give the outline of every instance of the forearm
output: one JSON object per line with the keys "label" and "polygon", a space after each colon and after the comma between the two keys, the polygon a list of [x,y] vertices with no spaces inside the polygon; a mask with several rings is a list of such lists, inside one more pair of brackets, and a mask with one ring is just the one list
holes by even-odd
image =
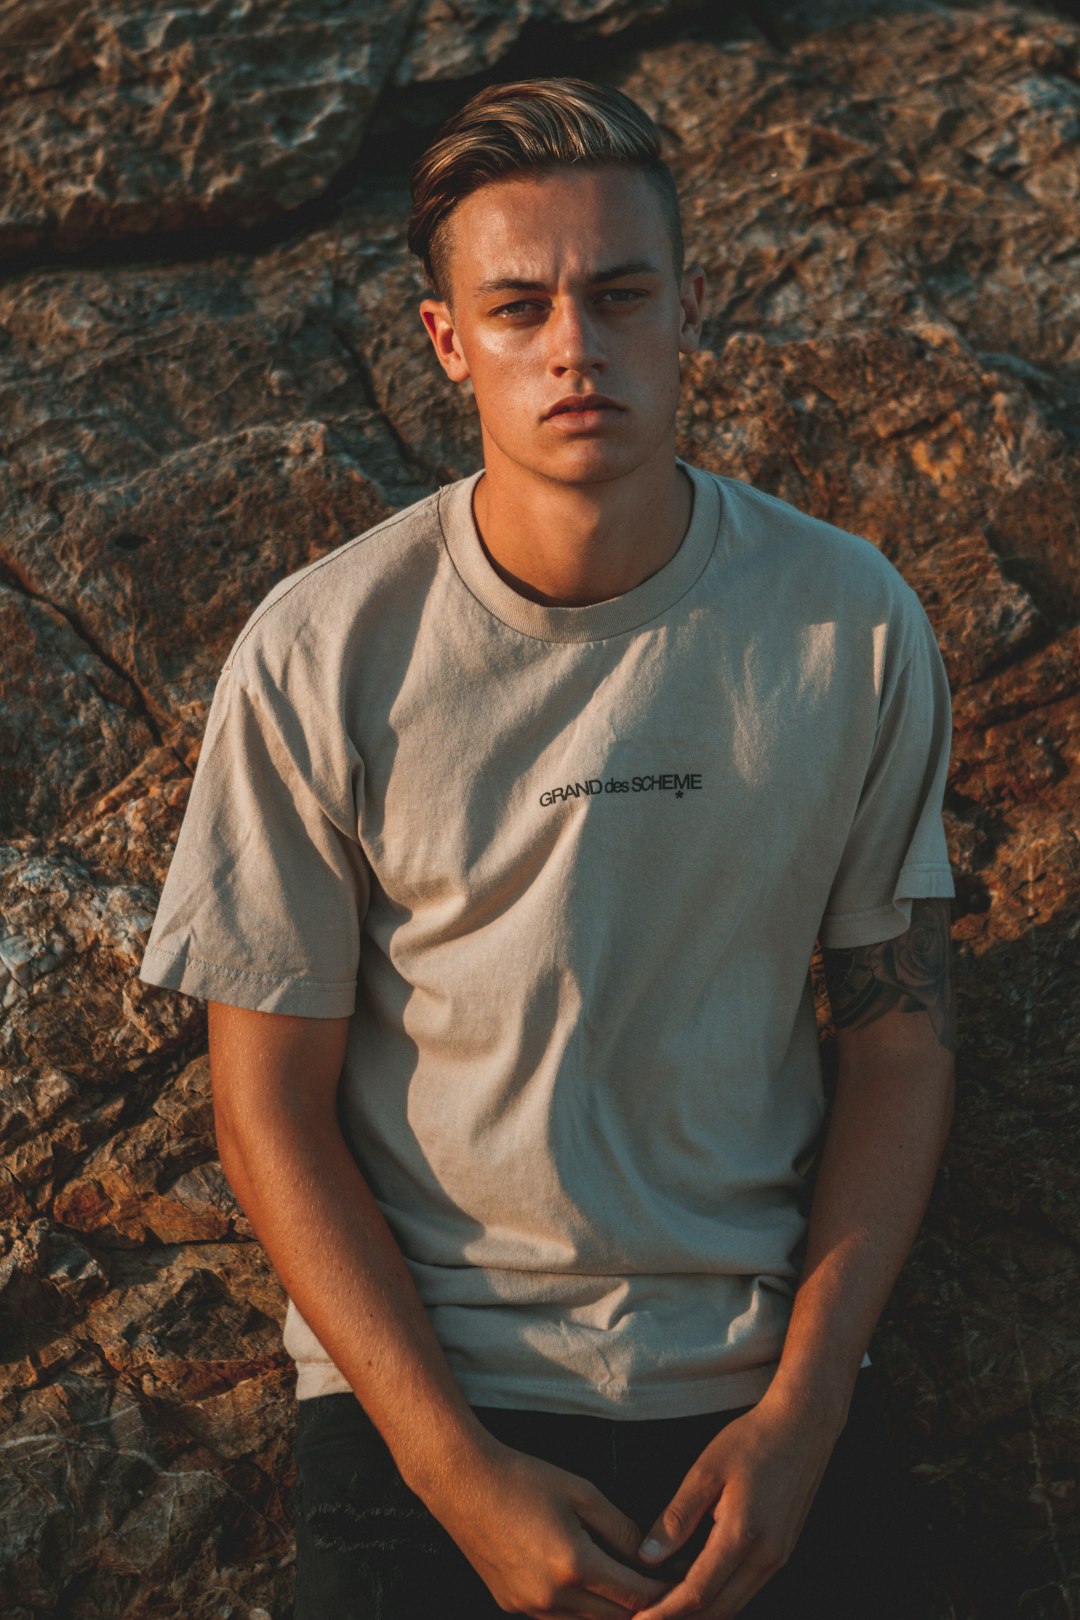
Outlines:
{"label": "forearm", "polygon": [[952,1117],[954,1087],[952,1055],[927,1036],[924,1019],[898,1013],[846,1036],[832,1114],[819,1168],[810,1217],[804,1263],[779,1368],[772,1387],[776,1396],[811,1404],[839,1428],[843,1425],[862,1356],[913,1242],[927,1205]]}
{"label": "forearm", "polygon": [[731,1620],[792,1552],[844,1425],[863,1352],[910,1246],[927,1203],[951,1116],[952,1061],[921,1016],[895,1012],[860,1030],[845,1030],[837,1091],[811,1207],[804,1265],[778,1369],[762,1399],[722,1429],[697,1460],[650,1532],[657,1561],[682,1543],[707,1510],[716,1525],[683,1580],[645,1614],[644,1620],[687,1620],[698,1613]]}
{"label": "forearm", "polygon": [[210,1003],[211,1066],[216,1126],[223,1168],[289,1294],[380,1430],[405,1480],[449,1533],[506,1613],[563,1613],[637,1610],[663,1590],[660,1583],[630,1569],[640,1530],[586,1481],[497,1442],[468,1406],[450,1371],[397,1243],[338,1126],[336,1097],[348,1036],[348,1021],[261,1013]]}
{"label": "forearm", "polygon": [[455,1456],[483,1444],[485,1434],[457,1387],[396,1242],[334,1119],[313,1115],[310,1103],[300,1100],[265,1102],[246,1108],[242,1123],[219,1124],[219,1143],[224,1170],[286,1290],[385,1438],[404,1478],[421,1492],[454,1466]]}

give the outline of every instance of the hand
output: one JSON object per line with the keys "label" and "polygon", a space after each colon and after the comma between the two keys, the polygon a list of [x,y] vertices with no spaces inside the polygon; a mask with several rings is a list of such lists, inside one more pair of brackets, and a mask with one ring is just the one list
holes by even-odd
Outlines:
{"label": "hand", "polygon": [[638,1550],[641,1560],[650,1564],[661,1563],[686,1542],[707,1511],[715,1521],[702,1550],[684,1575],[659,1602],[638,1613],[637,1620],[732,1620],[789,1557],[802,1529],[839,1432],[834,1423],[769,1392],[748,1413],[727,1423],[700,1456]]}
{"label": "hand", "polygon": [[422,1497],[479,1574],[502,1610],[543,1620],[622,1620],[659,1598],[668,1584],[633,1569],[641,1529],[583,1478],[503,1445],[492,1438],[464,1464],[444,1473],[438,1485],[422,1490]]}

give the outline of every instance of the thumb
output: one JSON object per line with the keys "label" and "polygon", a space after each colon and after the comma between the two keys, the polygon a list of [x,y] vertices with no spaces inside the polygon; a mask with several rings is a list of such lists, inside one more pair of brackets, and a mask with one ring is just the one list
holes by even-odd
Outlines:
{"label": "thumb", "polygon": [[713,1506],[719,1494],[719,1485],[714,1483],[702,1472],[691,1470],[679,1487],[675,1495],[657,1519],[637,1549],[637,1556],[646,1563],[660,1563],[685,1543],[709,1508]]}

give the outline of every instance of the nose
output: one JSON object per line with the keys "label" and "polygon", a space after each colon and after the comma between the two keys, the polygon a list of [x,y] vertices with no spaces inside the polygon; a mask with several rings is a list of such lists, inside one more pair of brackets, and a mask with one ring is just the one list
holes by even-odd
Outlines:
{"label": "nose", "polygon": [[603,373],[607,363],[597,327],[584,301],[574,297],[564,297],[557,300],[547,325],[550,343],[549,354],[549,368],[553,374],[560,377],[569,372],[584,375],[592,372]]}

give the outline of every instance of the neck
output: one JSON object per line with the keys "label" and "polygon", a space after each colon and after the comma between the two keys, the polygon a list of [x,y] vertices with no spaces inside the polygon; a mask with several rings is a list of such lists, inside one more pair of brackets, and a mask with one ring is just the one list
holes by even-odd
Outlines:
{"label": "neck", "polygon": [[483,546],[496,572],[519,594],[545,605],[588,605],[624,594],[664,567],[677,551],[689,525],[694,493],[688,477],[677,466],[671,446],[665,445],[662,452],[629,474],[596,484],[568,484],[526,473],[514,465],[504,466],[498,455],[486,457],[485,472],[476,485],[473,500],[474,516]]}

